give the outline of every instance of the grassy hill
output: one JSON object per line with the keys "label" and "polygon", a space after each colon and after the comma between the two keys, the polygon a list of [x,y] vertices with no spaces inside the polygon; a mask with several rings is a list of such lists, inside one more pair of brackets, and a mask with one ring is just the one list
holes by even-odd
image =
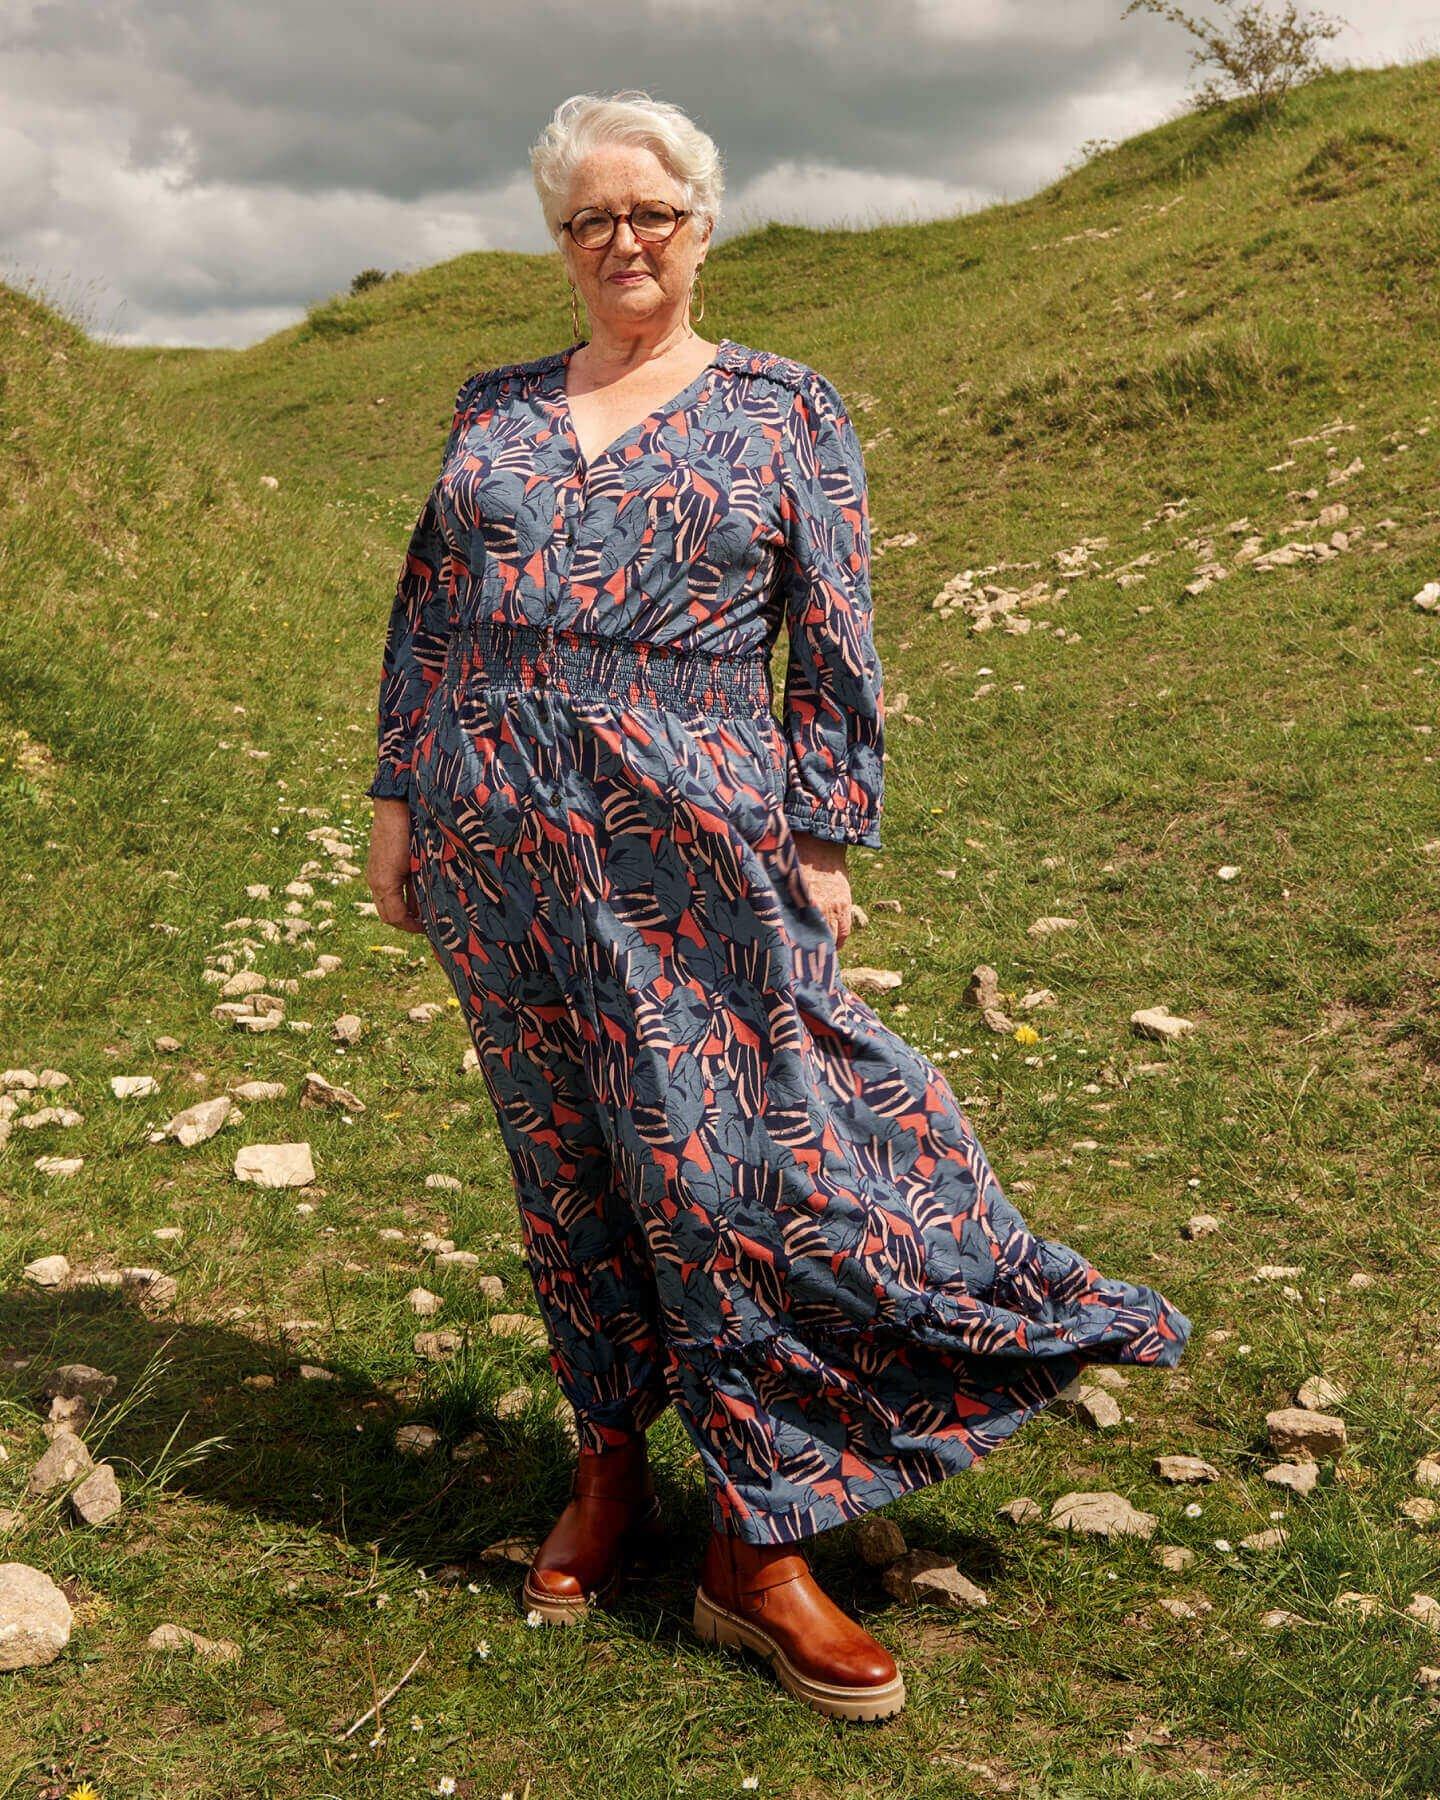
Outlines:
{"label": "grassy hill", "polygon": [[[955,1554],[991,1599],[964,1619],[890,1603],[844,1531],[814,1545],[816,1570],[901,1659],[913,1697],[893,1727],[843,1736],[687,1634],[704,1495],[673,1413],[651,1435],[672,1527],[655,1574],[614,1617],[566,1634],[525,1629],[517,1564],[480,1557],[499,1538],[542,1534],[566,1496],[571,1451],[542,1349],[484,1332],[492,1312],[534,1312],[502,1148],[445,983],[424,942],[376,927],[363,880],[375,684],[393,580],[465,372],[569,343],[568,296],[553,259],[480,252],[314,308],[304,322],[240,353],[108,348],[16,289],[0,288],[0,845],[11,901],[0,929],[0,1062],[65,1072],[80,1124],[14,1125],[0,1157],[0,1504],[20,1509],[0,1552],[68,1583],[78,1625],[59,1662],[6,1680],[0,1794],[57,1794],[84,1775],[110,1795],[422,1793],[449,1774],[463,1795],[730,1795],[750,1773],[773,1795],[1422,1796],[1440,1785],[1432,1699],[1417,1673],[1440,1648],[1405,1608],[1440,1581],[1435,1532],[1400,1511],[1437,1436],[1434,1229],[1440,621],[1412,601],[1439,573],[1440,62],[1318,80],[1261,130],[1226,115],[1183,118],[1102,154],[1029,201],[957,219],[849,233],[773,227],[722,243],[709,258],[705,331],[803,358],[832,377],[859,420],[870,474],[877,626],[890,718],[885,852],[851,851],[861,925],[843,959],[903,972],[881,1010],[950,1074],[1008,1190],[1035,1229],[1171,1296],[1197,1325],[1178,1372],[1130,1372],[1117,1428],[1047,1413],[973,1473],[889,1508],[911,1542]],[[89,1438],[115,1459],[128,1507],[103,1530],[63,1532],[59,1507],[20,1498],[43,1439],[34,1388],[52,1364],[77,1360],[120,1377]],[[1269,1485],[1265,1417],[1317,1373],[1343,1386],[1349,1445],[1304,1498]],[[1195,1559],[1173,1573],[1142,1543],[1089,1544],[995,1517],[1005,1499],[1117,1488]],[[215,975],[245,943],[302,1030],[251,1036],[214,1021]],[[287,1087],[198,1148],[146,1141],[176,1110],[254,1078]],[[54,1252],[81,1270],[155,1266],[178,1284],[168,1308],[101,1286],[39,1291],[19,1270]],[[1012,994],[1051,988],[1033,1047],[988,1033],[961,994],[982,961]],[[307,1138],[318,1175],[303,1201],[233,1179],[239,1144]],[[478,1325],[474,1345],[446,1363],[417,1360],[407,1289],[441,1293],[440,1326]],[[143,1647],[163,1619],[242,1645],[233,1665],[167,1660]],[[408,1419],[481,1443],[473,1461],[397,1457],[392,1435]],[[423,1651],[379,1744],[341,1730]],[[1133,1036],[1130,1012],[1162,1001],[1197,1029],[1168,1051]],[[426,1231],[478,1251],[503,1301],[421,1251]],[[358,1118],[299,1104],[309,1069],[365,1099]],[[1157,1479],[1156,1454],[1205,1456],[1220,1479],[1195,1490]],[[153,1098],[115,1099],[112,1076],[154,1074]],[[1026,927],[1057,913],[1080,929],[1036,939]],[[366,1025],[351,1049],[330,1034],[347,1011]],[[77,1175],[44,1174],[36,1158],[80,1155]],[[1278,1549],[1229,1548],[1280,1523]]]}

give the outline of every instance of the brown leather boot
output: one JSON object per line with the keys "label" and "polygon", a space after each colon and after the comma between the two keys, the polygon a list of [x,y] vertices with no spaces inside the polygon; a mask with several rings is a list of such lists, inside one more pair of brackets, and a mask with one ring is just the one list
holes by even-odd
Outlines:
{"label": "brown leather boot", "polygon": [[616,1597],[623,1582],[625,1562],[637,1539],[659,1522],[659,1506],[646,1456],[646,1441],[643,1434],[620,1447],[600,1452],[580,1450],[571,1486],[571,1498],[531,1561],[522,1590],[525,1608],[537,1611],[546,1623],[572,1623],[584,1618],[592,1603],[604,1604]]}
{"label": "brown leather boot", "polygon": [[753,1649],[770,1662],[782,1687],[823,1714],[853,1720],[875,1720],[900,1712],[906,1698],[903,1679],[887,1650],[829,1598],[816,1583],[803,1553],[794,1544],[756,1545],[712,1528],[705,1550],[693,1613],[693,1626],[703,1641]]}

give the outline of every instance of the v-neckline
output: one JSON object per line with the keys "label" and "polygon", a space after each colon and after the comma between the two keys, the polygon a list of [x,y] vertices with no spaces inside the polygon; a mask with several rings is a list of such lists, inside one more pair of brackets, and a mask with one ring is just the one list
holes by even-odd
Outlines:
{"label": "v-neckline", "polygon": [[687,402],[720,365],[724,353],[732,341],[723,337],[718,343],[710,361],[683,387],[665,402],[613,438],[592,457],[587,458],[581,445],[566,387],[568,368],[576,352],[591,340],[578,340],[559,354],[557,369],[557,393],[565,427],[574,447],[582,477],[611,455],[614,450]]}

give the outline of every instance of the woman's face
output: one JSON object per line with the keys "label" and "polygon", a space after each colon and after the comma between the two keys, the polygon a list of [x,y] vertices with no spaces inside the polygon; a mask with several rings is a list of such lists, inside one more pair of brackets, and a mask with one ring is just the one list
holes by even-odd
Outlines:
{"label": "woman's face", "polygon": [[[577,247],[568,231],[560,235],[567,272],[584,301],[590,319],[622,329],[650,321],[658,324],[684,315],[694,275],[708,248],[710,229],[708,222],[698,228],[694,214],[683,219],[665,243],[649,243],[634,238],[629,219],[618,223],[609,244],[595,251]],[[646,200],[661,200],[683,210],[683,190],[652,151],[639,146],[611,145],[597,148],[576,170],[560,214],[568,220],[583,207],[599,206],[619,214]]]}

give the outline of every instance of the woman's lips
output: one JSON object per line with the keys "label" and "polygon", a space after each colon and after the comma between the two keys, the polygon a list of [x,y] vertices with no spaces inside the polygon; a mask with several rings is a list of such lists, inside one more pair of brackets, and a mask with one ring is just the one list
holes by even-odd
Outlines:
{"label": "woman's lips", "polygon": [[617,274],[608,278],[611,282],[621,285],[631,285],[640,283],[649,278],[642,271],[637,273]]}

